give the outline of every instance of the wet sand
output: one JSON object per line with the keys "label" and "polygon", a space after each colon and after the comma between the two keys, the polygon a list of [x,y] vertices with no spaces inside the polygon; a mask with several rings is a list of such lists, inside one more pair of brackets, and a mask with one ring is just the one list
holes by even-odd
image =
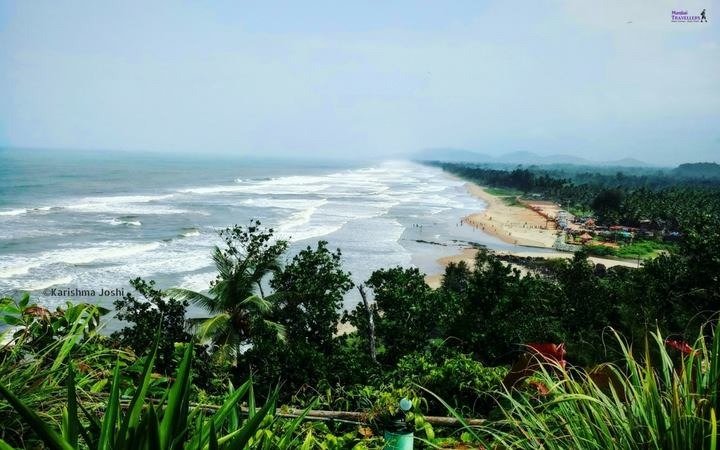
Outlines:
{"label": "wet sand", "polygon": [[549,221],[538,213],[525,206],[513,206],[506,204],[504,198],[489,194],[484,188],[473,183],[467,183],[467,189],[470,194],[482,200],[487,204],[487,208],[483,211],[463,218],[463,223],[473,226],[508,243],[524,246],[550,248],[554,245],[557,234],[554,222]]}

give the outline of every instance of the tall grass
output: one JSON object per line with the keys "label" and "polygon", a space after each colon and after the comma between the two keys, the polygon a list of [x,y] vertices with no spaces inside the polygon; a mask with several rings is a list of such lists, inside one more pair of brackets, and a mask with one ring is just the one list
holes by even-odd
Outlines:
{"label": "tall grass", "polygon": [[[720,372],[720,333],[713,332],[708,336],[700,335],[694,345],[681,352],[669,348],[660,333],[652,333],[640,358],[618,335],[617,340],[625,357],[620,363],[603,365],[589,372],[544,363],[535,378],[550,391],[545,395],[534,395],[516,390],[502,390],[497,398],[502,418],[479,427],[466,427],[473,439],[487,448],[552,449],[716,449],[718,440],[717,419]],[[446,404],[449,410],[459,418],[458,413]]]}
{"label": "tall grass", "polygon": [[[153,369],[157,353],[157,343],[149,356],[143,359],[109,348],[97,331],[101,309],[92,305],[77,305],[52,313],[43,308],[28,304],[29,299],[26,295],[22,300],[0,299],[0,320],[15,327],[2,333],[9,338],[0,348],[0,450],[7,450],[17,446],[26,448],[122,450],[127,449],[168,450],[181,449],[232,449],[249,448],[272,449],[296,448],[302,443],[297,430],[310,408],[293,421],[275,418],[277,389],[270,393],[265,405],[256,408],[252,384],[250,380],[227,393],[222,404],[212,409],[190,403],[193,390],[193,344],[186,344],[182,358],[171,384],[166,385],[164,379],[155,380]],[[245,410],[239,406],[243,400],[249,405]]]}
{"label": "tall grass", "polygon": [[[40,317],[36,315],[23,313],[23,309],[38,309],[35,304],[28,307],[26,297],[21,301],[12,305],[11,299],[0,299],[0,322],[17,324],[15,328],[5,329],[2,335],[5,343],[0,348],[0,385],[4,386],[26,405],[36,411],[44,421],[54,426],[60,426],[63,409],[66,405],[65,387],[71,360],[79,369],[75,376],[78,396],[86,405],[92,401],[107,382],[109,371],[116,360],[129,361],[132,355],[102,345],[102,337],[97,332],[97,323],[102,312],[94,305],[79,304],[55,313],[47,312],[47,316]],[[0,438],[23,444],[27,433],[27,425],[7,402],[0,402]],[[7,312],[14,309],[12,317]],[[9,322],[8,317],[17,319]]]}
{"label": "tall grass", "polygon": [[[224,397],[224,403],[211,413],[201,407],[191,407],[192,367],[193,346],[188,343],[172,383],[158,399],[148,397],[155,357],[155,352],[146,360],[140,380],[130,393],[128,402],[122,402],[121,384],[122,378],[119,362],[114,368],[110,393],[101,418],[89,413],[78,400],[75,372],[69,364],[65,386],[66,395],[60,427],[55,427],[49,424],[4,385],[0,383],[0,398],[4,398],[47,448],[58,450],[74,450],[78,449],[109,450],[243,449],[247,448],[270,449],[298,448],[301,443],[297,430],[310,408],[293,421],[279,422],[274,415],[278,390],[273,391],[263,407],[256,407],[250,380]],[[246,400],[249,406],[245,414],[240,407],[241,400]],[[0,450],[12,448],[0,438]]]}

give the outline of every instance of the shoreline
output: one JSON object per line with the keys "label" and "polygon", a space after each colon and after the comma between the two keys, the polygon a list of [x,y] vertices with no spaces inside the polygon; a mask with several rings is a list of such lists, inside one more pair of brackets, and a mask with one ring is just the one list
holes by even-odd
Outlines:
{"label": "shoreline", "polygon": [[[500,250],[488,249],[496,254],[523,257],[542,257],[548,259],[562,258],[569,259],[574,258],[574,253],[553,250],[553,245],[557,237],[557,233],[546,218],[527,206],[518,206],[506,204],[502,197],[490,194],[481,186],[474,183],[468,182],[465,186],[471,195],[484,201],[487,205],[486,210],[462,218],[462,223],[480,230],[503,241],[517,246],[517,250]],[[437,288],[441,285],[445,267],[452,263],[458,263],[462,261],[472,267],[478,250],[470,247],[465,247],[456,254],[439,258],[437,262],[443,269],[438,273],[426,275],[425,281],[432,288]],[[589,260],[596,264],[602,264],[607,267],[620,266],[636,268],[639,264],[635,261],[610,259],[590,256]],[[535,202],[545,208],[559,210],[559,206],[548,202]],[[548,251],[540,253],[536,249],[544,249]],[[520,270],[527,270],[519,266]]]}
{"label": "shoreline", "polygon": [[[468,182],[466,188],[469,194],[484,201],[487,205],[486,210],[471,214],[462,219],[463,223],[472,226],[505,242],[525,247],[552,248],[557,236],[554,223],[528,207],[524,206],[509,205],[505,203],[505,198],[511,198],[493,195],[477,184]],[[543,203],[546,208],[552,204],[554,210],[559,210],[558,206],[548,202],[536,202]]]}

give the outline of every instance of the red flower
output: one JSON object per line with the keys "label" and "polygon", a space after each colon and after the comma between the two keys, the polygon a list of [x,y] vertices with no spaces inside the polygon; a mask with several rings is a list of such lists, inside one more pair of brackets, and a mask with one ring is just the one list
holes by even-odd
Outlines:
{"label": "red flower", "polygon": [[667,346],[675,349],[686,355],[689,355],[695,353],[695,351],[688,343],[684,341],[680,341],[676,340],[666,339],[665,343]]}
{"label": "red flower", "polygon": [[549,343],[531,343],[526,345],[533,352],[540,356],[547,361],[553,363],[558,364],[560,367],[565,368],[566,362],[564,358],[566,353],[564,343],[557,344]]}

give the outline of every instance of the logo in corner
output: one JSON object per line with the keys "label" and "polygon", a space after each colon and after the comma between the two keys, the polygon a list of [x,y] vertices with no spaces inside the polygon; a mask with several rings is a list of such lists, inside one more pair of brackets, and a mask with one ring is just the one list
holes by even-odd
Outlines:
{"label": "logo in corner", "polygon": [[703,22],[707,22],[706,9],[704,9],[697,15],[690,15],[687,10],[672,10],[671,19],[672,22],[696,22],[698,23]]}

